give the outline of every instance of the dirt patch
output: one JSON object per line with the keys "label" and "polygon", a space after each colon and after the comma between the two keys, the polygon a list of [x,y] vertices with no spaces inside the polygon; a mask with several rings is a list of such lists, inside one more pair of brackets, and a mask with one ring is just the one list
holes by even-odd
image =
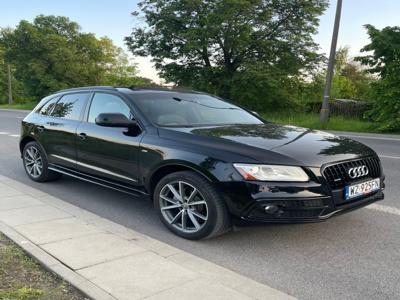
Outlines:
{"label": "dirt patch", "polygon": [[43,299],[50,300],[85,300],[89,299],[78,290],[52,273],[46,270],[33,259],[26,254],[22,249],[0,233],[0,300],[39,300]]}

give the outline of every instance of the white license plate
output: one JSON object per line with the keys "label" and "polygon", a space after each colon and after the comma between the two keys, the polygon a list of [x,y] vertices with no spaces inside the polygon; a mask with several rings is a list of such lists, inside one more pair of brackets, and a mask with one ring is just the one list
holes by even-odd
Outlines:
{"label": "white license plate", "polygon": [[346,200],[365,195],[380,189],[380,180],[379,178],[361,183],[348,186],[345,187],[345,198]]}

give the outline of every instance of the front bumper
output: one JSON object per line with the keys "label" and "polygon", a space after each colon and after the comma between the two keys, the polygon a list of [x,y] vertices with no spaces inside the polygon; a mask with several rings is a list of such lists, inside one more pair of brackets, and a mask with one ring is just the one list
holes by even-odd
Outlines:
{"label": "front bumper", "polygon": [[[267,223],[302,223],[323,221],[331,217],[358,209],[380,200],[384,200],[384,195],[382,191],[379,191],[371,195],[339,206],[335,206],[331,204],[331,198],[308,199],[277,200],[272,201],[268,200],[258,202],[242,214],[241,219],[245,221]],[[268,213],[265,211],[265,207],[272,204],[276,205],[279,209],[273,213]]]}
{"label": "front bumper", "polygon": [[[294,185],[280,184],[271,185],[266,183],[249,182],[223,185],[223,193],[227,196],[226,200],[229,209],[233,216],[240,219],[248,222],[261,223],[302,223],[323,221],[331,217],[358,209],[380,200],[384,200],[384,175],[381,178],[381,189],[368,195],[348,201],[344,199],[344,189],[340,189],[332,190],[324,184],[315,182]],[[266,207],[274,208],[266,211]]]}

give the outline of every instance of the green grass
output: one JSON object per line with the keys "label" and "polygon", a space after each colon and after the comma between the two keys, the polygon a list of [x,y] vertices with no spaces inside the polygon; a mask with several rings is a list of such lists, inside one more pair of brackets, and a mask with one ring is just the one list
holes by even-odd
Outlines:
{"label": "green grass", "polygon": [[375,123],[363,121],[357,119],[353,119],[341,117],[332,116],[326,126],[322,126],[320,122],[318,114],[304,113],[282,113],[263,113],[262,116],[267,120],[275,123],[288,125],[292,125],[306,128],[328,130],[341,131],[364,132],[377,132],[377,124]]}
{"label": "green grass", "polygon": [[28,110],[33,110],[33,108],[38,104],[35,102],[29,102],[27,103],[22,103],[10,104],[0,104],[0,109],[11,109]]}

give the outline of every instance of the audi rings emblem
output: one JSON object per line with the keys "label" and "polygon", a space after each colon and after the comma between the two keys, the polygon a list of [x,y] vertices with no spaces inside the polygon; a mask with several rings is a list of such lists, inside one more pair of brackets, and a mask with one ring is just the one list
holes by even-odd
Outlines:
{"label": "audi rings emblem", "polygon": [[351,168],[348,171],[348,175],[353,179],[365,176],[369,174],[369,171],[366,165],[362,165],[362,166]]}

